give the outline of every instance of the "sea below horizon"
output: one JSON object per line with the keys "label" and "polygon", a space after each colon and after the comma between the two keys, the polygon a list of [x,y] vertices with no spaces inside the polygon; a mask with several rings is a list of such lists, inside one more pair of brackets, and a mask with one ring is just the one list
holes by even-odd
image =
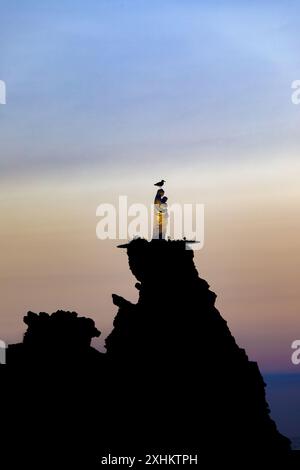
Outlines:
{"label": "sea below horizon", "polygon": [[267,385],[266,390],[266,397],[271,410],[271,416],[276,423],[277,427],[280,432],[291,440],[293,450],[300,450],[300,373],[270,374],[265,373],[263,376]]}

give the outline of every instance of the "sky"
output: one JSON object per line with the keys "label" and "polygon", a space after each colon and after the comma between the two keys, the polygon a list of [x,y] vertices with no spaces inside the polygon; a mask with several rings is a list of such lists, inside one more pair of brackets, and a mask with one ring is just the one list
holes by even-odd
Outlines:
{"label": "sky", "polygon": [[27,310],[52,312],[60,307],[93,317],[102,334],[95,346],[100,347],[111,328],[116,309],[111,300],[112,292],[136,300],[135,280],[129,271],[125,252],[117,249],[118,240],[101,241],[96,238],[96,208],[101,202],[116,203],[119,195],[127,195],[130,202],[152,203],[153,183],[164,177],[170,203],[205,203],[205,246],[194,255],[198,270],[218,295],[217,305],[239,344],[265,373],[299,373],[300,367],[291,363],[291,343],[300,337],[300,299],[298,283],[300,272],[300,240],[299,136],[300,108],[291,102],[291,83],[300,78],[299,1],[233,1],[159,0],[17,1],[1,1],[0,60],[0,79],[5,81],[7,90],[6,105],[0,105],[0,185],[1,241],[0,290],[1,302],[0,337],[8,342],[20,341],[25,330],[22,319]]}

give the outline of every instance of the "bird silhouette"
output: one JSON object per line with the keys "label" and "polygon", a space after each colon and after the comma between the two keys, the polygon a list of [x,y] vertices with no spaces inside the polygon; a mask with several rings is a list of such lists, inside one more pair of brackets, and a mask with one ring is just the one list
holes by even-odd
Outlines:
{"label": "bird silhouette", "polygon": [[161,180],[161,181],[154,184],[154,186],[162,187],[164,185],[165,181],[166,180]]}

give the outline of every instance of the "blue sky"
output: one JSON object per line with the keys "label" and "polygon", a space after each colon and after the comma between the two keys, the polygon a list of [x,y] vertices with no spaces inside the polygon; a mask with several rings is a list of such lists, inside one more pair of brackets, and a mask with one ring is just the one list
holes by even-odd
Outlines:
{"label": "blue sky", "polygon": [[215,2],[179,1],[104,1],[48,1],[4,2],[1,7],[2,22],[0,36],[1,49],[0,66],[1,78],[7,82],[7,107],[1,109],[0,121],[1,155],[1,178],[13,172],[69,171],[81,165],[100,165],[110,168],[121,165],[140,167],[147,161],[180,167],[183,158],[190,164],[212,160],[252,159],[254,153],[276,154],[283,146],[294,154],[300,149],[295,129],[299,121],[299,111],[290,101],[292,79],[296,79],[300,68],[297,2]]}

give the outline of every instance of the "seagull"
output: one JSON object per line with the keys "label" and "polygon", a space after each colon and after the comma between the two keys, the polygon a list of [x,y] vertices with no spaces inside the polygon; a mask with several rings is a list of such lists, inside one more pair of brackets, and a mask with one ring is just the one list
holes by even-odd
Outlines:
{"label": "seagull", "polygon": [[164,185],[165,181],[166,180],[161,180],[161,181],[154,184],[154,186],[162,187]]}

